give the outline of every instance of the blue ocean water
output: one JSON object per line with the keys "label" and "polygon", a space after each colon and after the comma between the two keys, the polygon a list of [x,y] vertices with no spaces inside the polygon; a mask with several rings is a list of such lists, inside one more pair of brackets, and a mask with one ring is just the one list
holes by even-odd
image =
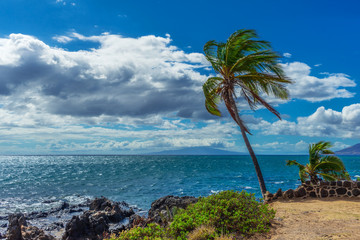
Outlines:
{"label": "blue ocean water", "polygon": [[[252,162],[249,156],[0,156],[0,217],[15,212],[28,212],[50,208],[62,201],[73,203],[79,203],[87,198],[104,196],[116,201],[124,201],[146,210],[150,207],[151,202],[165,195],[194,196],[206,196],[218,191],[230,189],[255,193],[257,197],[261,196],[258,183]],[[284,164],[286,160],[291,159],[306,163],[308,156],[257,156],[269,191],[274,192],[279,188],[285,189],[297,187],[300,183],[298,179],[298,171],[296,167],[289,167]],[[343,156],[342,158],[352,178],[360,177],[360,156]]]}

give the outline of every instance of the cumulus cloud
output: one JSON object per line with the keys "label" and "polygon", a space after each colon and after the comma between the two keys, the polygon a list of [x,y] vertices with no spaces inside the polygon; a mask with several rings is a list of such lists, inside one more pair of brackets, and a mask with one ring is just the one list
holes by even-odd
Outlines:
{"label": "cumulus cloud", "polygon": [[288,53],[284,53],[283,56],[287,58],[291,58],[292,54]]}
{"label": "cumulus cloud", "polygon": [[292,62],[290,63],[285,63],[281,64],[287,76],[293,80],[294,84],[288,86],[291,98],[302,99],[313,102],[317,102],[337,98],[349,98],[354,97],[355,93],[349,91],[344,88],[355,87],[356,85],[355,81],[351,80],[348,75],[340,73],[336,74],[331,74],[327,73],[324,77],[320,78],[311,75],[311,68],[307,64],[300,62]]}
{"label": "cumulus cloud", "polygon": [[70,37],[62,36],[54,38],[58,41],[67,42],[75,38],[84,41],[94,41],[100,44],[100,48],[83,51],[72,52],[57,48],[51,47],[34,37],[20,34],[11,34],[8,38],[0,39],[0,51],[5,54],[0,55],[0,93],[4,109],[14,109],[11,105],[16,102],[17,108],[26,108],[30,104],[45,113],[67,116],[77,116],[96,117],[104,115],[109,116],[119,116],[142,117],[154,114],[177,114],[182,117],[201,117],[207,115],[203,106],[203,98],[201,88],[206,76],[199,73],[198,69],[207,66],[204,56],[198,53],[187,53],[170,44],[171,38],[165,37],[146,36],[138,38],[125,38],[118,35],[104,34],[100,36],[92,36],[88,37],[78,34],[74,34]]}
{"label": "cumulus cloud", "polygon": [[345,106],[340,113],[332,109],[326,109],[323,107],[319,107],[312,115],[305,117],[298,117],[297,122],[293,122],[284,120],[271,123],[266,122],[266,129],[262,132],[267,135],[296,135],[314,137],[326,137],[349,138],[360,138],[360,103]]}
{"label": "cumulus cloud", "polygon": [[283,142],[275,141],[276,142],[271,142],[260,144],[253,144],[253,146],[256,150],[263,151],[279,152],[284,153],[285,150],[287,154],[288,153],[291,153],[306,152],[306,151],[308,147],[308,143],[307,143],[302,140],[299,141],[295,143],[291,143],[287,141]]}

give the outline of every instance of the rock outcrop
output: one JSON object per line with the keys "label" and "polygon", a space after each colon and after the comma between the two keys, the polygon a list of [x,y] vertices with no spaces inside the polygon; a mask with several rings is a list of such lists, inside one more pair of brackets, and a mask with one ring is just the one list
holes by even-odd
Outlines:
{"label": "rock outcrop", "polygon": [[131,216],[134,214],[134,210],[131,208],[124,208],[124,203],[113,202],[103,197],[101,198],[97,198],[90,203],[90,209],[82,214],[78,216],[74,216],[70,221],[65,227],[65,232],[62,238],[64,240],[85,240],[90,239],[94,240],[98,239],[102,239],[104,234],[108,234],[109,230],[110,223],[118,223],[126,218]]}
{"label": "rock outcrop", "polygon": [[167,215],[173,215],[175,209],[180,209],[178,208],[184,209],[190,204],[196,203],[198,200],[197,198],[188,196],[181,197],[169,195],[161,198],[155,201],[151,204],[151,208],[148,213],[148,217],[154,222],[161,224],[165,223],[166,225],[166,218],[170,218],[172,217]]}
{"label": "rock outcrop", "polygon": [[55,240],[54,236],[46,235],[44,231],[34,226],[29,225],[26,220],[24,215],[22,214],[14,214],[9,216],[9,225],[8,227],[6,239],[9,240]]}

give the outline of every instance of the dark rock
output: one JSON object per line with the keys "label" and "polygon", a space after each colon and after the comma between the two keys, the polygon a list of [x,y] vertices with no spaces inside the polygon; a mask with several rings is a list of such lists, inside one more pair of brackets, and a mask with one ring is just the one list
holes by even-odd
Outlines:
{"label": "dark rock", "polygon": [[7,223],[3,223],[5,224],[1,224],[0,227],[2,228],[6,228],[7,227]]}
{"label": "dark rock", "polygon": [[155,201],[151,204],[151,208],[148,213],[149,218],[151,218],[154,222],[158,223],[162,223],[163,221],[161,215],[165,212],[166,215],[168,210],[169,210],[171,214],[173,212],[175,208],[179,208],[184,209],[190,204],[195,204],[198,200],[197,198],[188,196],[183,197],[173,196],[169,195],[171,196],[166,196],[159,199]]}
{"label": "dark rock", "polygon": [[343,186],[343,182],[341,181],[337,181],[337,186],[343,187],[341,186]]}
{"label": "dark rock", "polygon": [[352,195],[351,191],[348,191],[347,194],[350,198]]}
{"label": "dark rock", "polygon": [[301,186],[297,188],[294,192],[295,197],[302,197],[306,196],[306,191],[304,187],[302,186]]}
{"label": "dark rock", "polygon": [[336,192],[338,195],[342,195],[346,194],[347,191],[346,188],[338,188],[337,190],[336,188]]}
{"label": "dark rock", "polygon": [[333,181],[331,182],[330,183],[331,186],[336,186],[337,184],[337,182],[335,181]]}
{"label": "dark rock", "polygon": [[309,196],[315,198],[317,197],[316,193],[313,191],[309,193]]}
{"label": "dark rock", "polygon": [[55,238],[54,237],[50,235],[46,235],[44,231],[34,226],[26,226],[28,227],[23,226],[22,229],[22,235],[24,240],[35,240],[33,239],[40,240],[55,240]]}
{"label": "dark rock", "polygon": [[343,183],[343,187],[350,188],[351,186],[351,182],[349,181],[344,181]]}
{"label": "dark rock", "polygon": [[335,193],[335,189],[334,191],[333,189],[328,192],[332,195],[336,194]]}
{"label": "dark rock", "polygon": [[305,185],[309,185],[307,186],[311,185],[311,182],[310,181],[305,181]]}
{"label": "dark rock", "polygon": [[353,189],[352,191],[352,195],[356,197],[356,196],[360,195],[360,190],[358,189]]}
{"label": "dark rock", "polygon": [[[102,239],[103,233],[109,233],[109,229],[110,223],[116,223],[121,222],[124,218],[129,217],[134,214],[134,210],[132,208],[128,209],[124,209],[120,207],[120,205],[125,206],[123,203],[119,203],[111,201],[103,197],[94,200],[90,202],[89,206],[90,210],[85,212],[79,216],[74,216],[70,221],[65,227],[65,232],[63,236],[63,240],[90,239]],[[114,224],[113,224],[112,227],[119,228]],[[113,228],[112,231],[116,231]]]}
{"label": "dark rock", "polygon": [[273,199],[277,199],[281,197],[282,197],[282,191],[280,187],[278,190],[274,195]]}
{"label": "dark rock", "polygon": [[26,226],[26,221],[24,215],[22,214],[14,214],[9,216],[9,225],[7,231],[7,240],[23,240],[22,234],[21,231],[21,227],[24,223]]}
{"label": "dark rock", "polygon": [[268,191],[267,190],[264,196],[264,201],[266,202],[270,202],[272,199],[274,195]]}
{"label": "dark rock", "polygon": [[294,190],[292,189],[288,189],[290,190],[287,190],[284,192],[282,197],[285,199],[290,199],[294,197]]}
{"label": "dark rock", "polygon": [[331,184],[327,181],[321,181],[320,184],[320,186],[328,186]]}
{"label": "dark rock", "polygon": [[360,188],[360,181],[357,181],[357,187]]}
{"label": "dark rock", "polygon": [[305,189],[308,191],[312,191],[314,188],[311,186],[310,186]]}
{"label": "dark rock", "polygon": [[327,190],[323,189],[321,189],[320,193],[320,197],[324,198],[328,197],[329,194]]}
{"label": "dark rock", "polygon": [[89,209],[90,210],[98,211],[105,210],[106,207],[112,207],[112,202],[106,198],[104,197],[100,197],[102,198],[96,198],[92,201],[90,202]]}
{"label": "dark rock", "polygon": [[90,211],[88,211],[83,214],[79,216],[74,216],[70,221],[65,227],[65,232],[62,238],[64,240],[70,240],[91,239],[95,239],[93,240],[101,239],[104,232],[108,231],[108,225],[105,220],[103,216],[99,215],[92,216]]}

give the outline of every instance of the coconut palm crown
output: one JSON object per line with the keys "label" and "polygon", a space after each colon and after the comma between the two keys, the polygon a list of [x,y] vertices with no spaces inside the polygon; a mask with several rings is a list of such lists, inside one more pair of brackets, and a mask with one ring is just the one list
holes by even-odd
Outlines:
{"label": "coconut palm crown", "polygon": [[288,160],[286,165],[291,166],[296,165],[299,169],[299,173],[300,179],[303,183],[308,179],[315,184],[320,181],[320,177],[327,181],[331,181],[343,179],[350,179],[349,175],[346,170],[344,164],[341,159],[334,155],[328,155],[331,154],[335,154],[330,150],[328,149],[332,147],[332,144],[330,142],[321,141],[314,144],[309,144],[309,163],[305,165],[300,164],[295,160]]}
{"label": "coconut palm crown", "polygon": [[205,97],[205,105],[208,112],[214,115],[221,116],[218,104],[223,101],[228,111],[233,119],[239,126],[250,155],[253,161],[258,178],[262,194],[264,195],[266,191],[265,185],[260,168],[253,150],[250,144],[246,134],[250,132],[239,115],[239,111],[236,103],[239,96],[245,99],[251,109],[254,110],[263,105],[280,119],[280,115],[263,97],[264,94],[276,97],[282,99],[288,99],[288,92],[284,85],[291,82],[285,75],[277,60],[282,57],[272,50],[269,42],[260,40],[254,30],[246,30],[242,29],[237,31],[231,35],[225,43],[213,41],[207,42],[204,46],[205,56],[212,66],[217,75],[208,79],[203,85],[203,90]]}

